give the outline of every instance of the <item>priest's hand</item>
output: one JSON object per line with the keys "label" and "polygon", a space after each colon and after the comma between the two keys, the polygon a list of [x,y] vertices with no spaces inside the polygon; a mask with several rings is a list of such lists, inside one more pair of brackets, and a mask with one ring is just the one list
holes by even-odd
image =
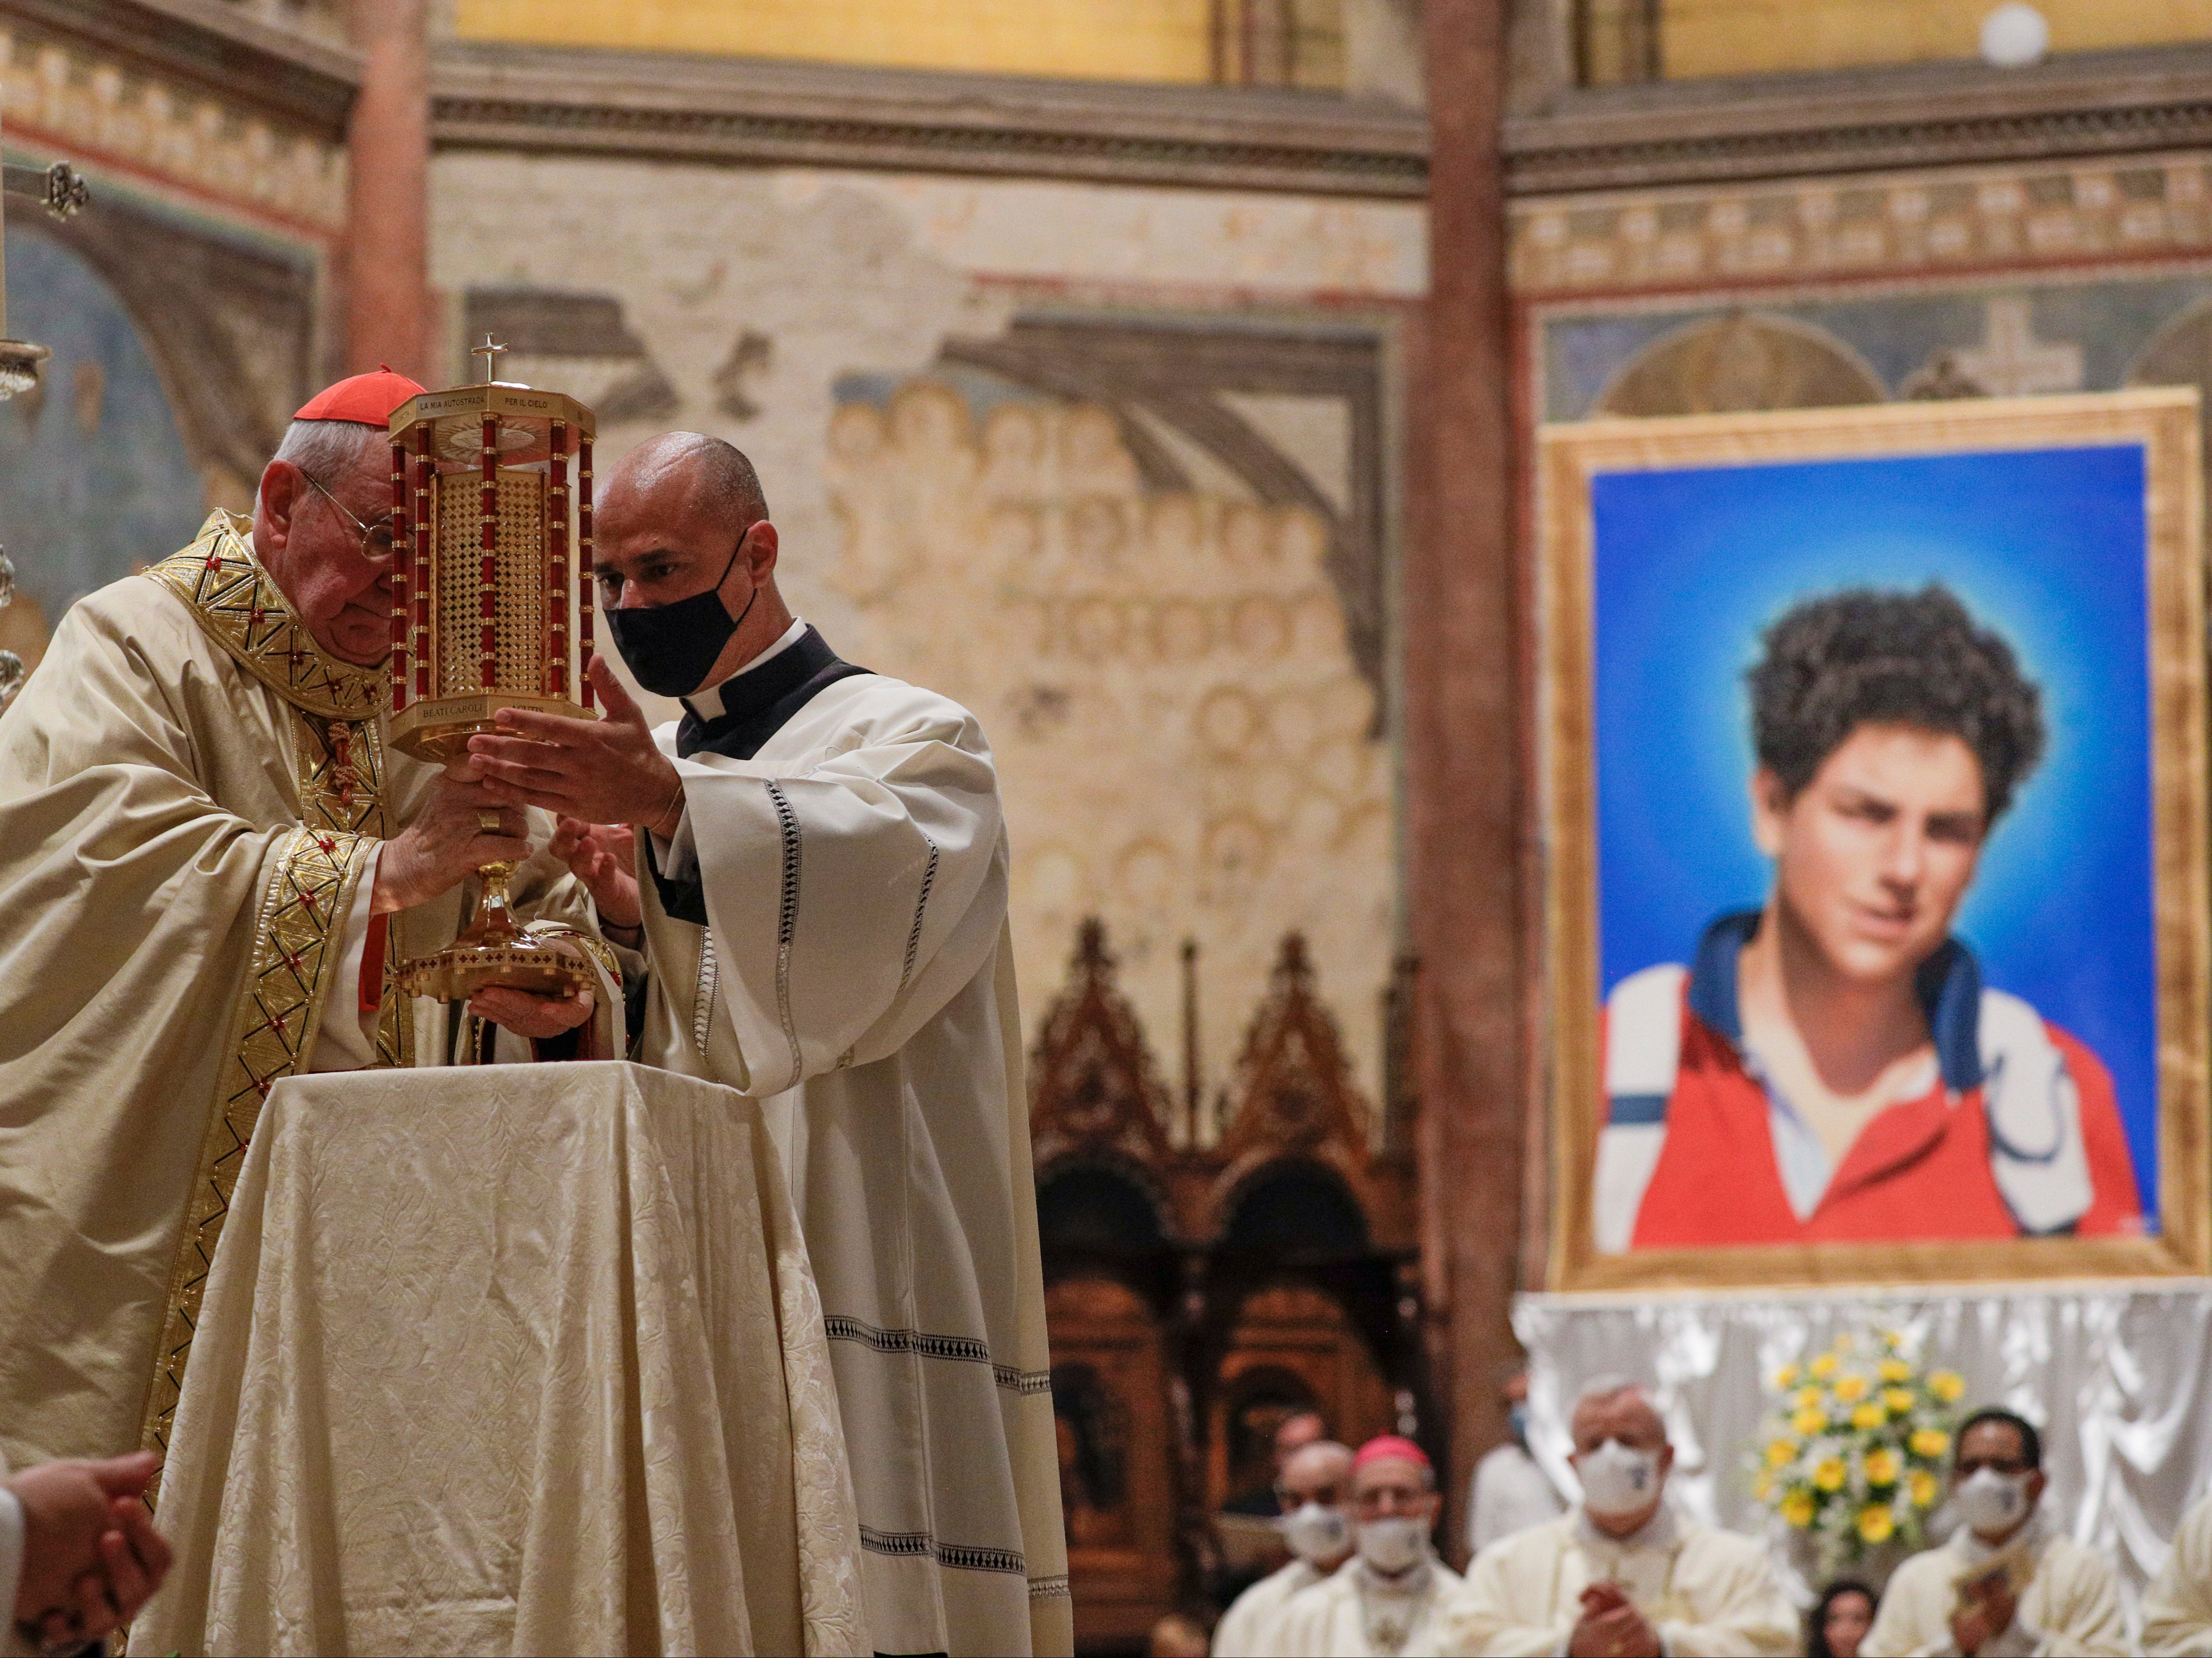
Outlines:
{"label": "priest's hand", "polygon": [[597,1001],[590,988],[579,989],[557,997],[537,994],[506,987],[492,987],[477,991],[469,1002],[469,1011],[519,1035],[535,1041],[555,1037],[588,1021],[595,1010]]}
{"label": "priest's hand", "polygon": [[1583,1614],[1571,1631],[1568,1646],[1569,1658],[1659,1658],[1662,1649],[1657,1633],[1616,1583],[1600,1582],[1589,1585],[1582,1593]]}
{"label": "priest's hand", "polygon": [[[489,987],[477,991],[470,1000],[469,1011],[515,1034],[534,1041],[545,1041],[586,1023],[596,1009],[596,997],[589,987],[571,990],[556,996],[501,987]],[[568,940],[556,938],[541,941],[555,950],[589,967],[588,960],[576,945]]]}
{"label": "priest's hand", "polygon": [[683,785],[675,766],[656,745],[645,716],[605,662],[595,653],[586,669],[605,714],[598,720],[577,720],[526,709],[498,709],[496,722],[520,736],[480,734],[469,739],[470,762],[493,798],[505,803],[533,806],[589,823],[641,824],[666,837],[674,835],[684,809]]}
{"label": "priest's hand", "polygon": [[529,855],[525,814],[519,809],[493,796],[462,761],[450,765],[437,784],[428,808],[383,847],[378,859],[372,914],[415,907],[450,890],[483,864],[520,861]]}
{"label": "priest's hand", "polygon": [[141,1453],[98,1462],[61,1461],[31,1467],[8,1482],[25,1519],[23,1560],[14,1615],[19,1632],[35,1647],[76,1644],[100,1638],[130,1619],[159,1587],[172,1561],[169,1546],[150,1523],[143,1495],[159,1464],[153,1454]]}
{"label": "priest's hand", "polygon": [[1965,1604],[1954,1612],[1949,1622],[1957,1649],[1971,1658],[1984,1644],[2011,1627],[2017,1614],[2017,1599],[2011,1588],[2008,1573],[1997,1571],[1967,1588]]}
{"label": "priest's hand", "polygon": [[635,834],[627,824],[591,823],[571,817],[560,817],[548,850],[562,860],[592,895],[602,925],[634,936],[632,939],[617,941],[631,944],[642,919],[641,896],[635,873]]}

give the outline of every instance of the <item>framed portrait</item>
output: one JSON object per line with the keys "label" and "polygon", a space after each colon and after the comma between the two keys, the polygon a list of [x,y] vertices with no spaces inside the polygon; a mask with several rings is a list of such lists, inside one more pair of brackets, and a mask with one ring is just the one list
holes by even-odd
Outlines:
{"label": "framed portrait", "polygon": [[1559,1291],[2203,1273],[2212,1268],[2208,1121],[2208,893],[2202,483],[2196,392],[2160,391],[1605,422],[1544,428],[1540,438],[1541,745],[1554,1198],[1549,1282]]}

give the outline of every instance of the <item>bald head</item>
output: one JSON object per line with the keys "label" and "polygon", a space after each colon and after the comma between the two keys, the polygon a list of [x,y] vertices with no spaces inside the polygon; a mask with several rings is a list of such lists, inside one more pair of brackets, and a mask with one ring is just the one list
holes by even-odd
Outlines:
{"label": "bald head", "polygon": [[742,452],[720,438],[693,432],[672,432],[653,437],[630,452],[617,465],[605,485],[599,507],[600,520],[620,516],[649,501],[659,510],[704,514],[727,526],[732,537],[769,515],[763,489],[752,464]]}
{"label": "bald head", "polygon": [[1279,1496],[1286,1512],[1310,1500],[1331,1507],[1341,1501],[1352,1471],[1353,1452],[1342,1444],[1322,1440],[1299,1447],[1286,1459],[1278,1483]]}
{"label": "bald head", "polygon": [[[610,625],[644,688],[673,696],[719,683],[781,638],[793,621],[774,581],[779,546],[757,473],[744,454],[719,438],[680,431],[652,438],[623,457],[611,472],[599,497],[595,527],[595,567],[601,607],[610,612],[657,609],[711,592],[719,595],[720,615],[689,606],[654,629],[654,644],[641,642],[642,629],[616,616]],[[671,625],[706,641],[705,651],[728,633],[710,668],[697,661],[703,650],[671,650],[665,633]]]}

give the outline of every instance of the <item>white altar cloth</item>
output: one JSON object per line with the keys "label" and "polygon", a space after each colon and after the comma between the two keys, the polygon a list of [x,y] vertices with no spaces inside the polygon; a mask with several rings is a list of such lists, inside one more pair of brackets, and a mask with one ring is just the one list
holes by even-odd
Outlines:
{"label": "white altar cloth", "polygon": [[132,1651],[190,1654],[863,1652],[857,1527],[819,1303],[774,1147],[756,1103],[716,1085],[623,1063],[324,1073],[281,1081],[270,1093],[240,1176],[198,1329],[156,1517],[179,1552],[169,1586],[132,1628]]}
{"label": "white altar cloth", "polygon": [[1769,1407],[1765,1385],[1784,1363],[1816,1354],[1844,1330],[1897,1329],[1927,1367],[1955,1369],[1968,1382],[1960,1409],[2001,1404],[2035,1422],[2044,1436],[2047,1510],[2060,1530],[2117,1564],[2132,1633],[2143,1586],[2161,1564],[2185,1509],[2212,1484],[2212,1280],[2186,1279],[1775,1292],[1520,1297],[1514,1327],[1530,1355],[1530,1448],[1563,1491],[1576,1491],[1565,1418],[1585,1377],[1619,1373],[1650,1387],[1668,1424],[1678,1460],[1669,1490],[1696,1518],[1757,1535],[1768,1531],[1765,1513],[1751,1497],[1744,1458]]}

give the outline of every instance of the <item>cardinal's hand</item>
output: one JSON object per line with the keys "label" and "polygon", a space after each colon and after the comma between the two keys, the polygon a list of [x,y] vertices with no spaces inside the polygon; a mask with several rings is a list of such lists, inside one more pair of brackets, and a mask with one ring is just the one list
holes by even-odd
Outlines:
{"label": "cardinal's hand", "polygon": [[437,783],[427,809],[385,844],[378,858],[371,913],[384,914],[419,905],[452,889],[485,864],[520,861],[529,856],[526,814],[495,794],[470,771],[465,761],[448,767]]}

